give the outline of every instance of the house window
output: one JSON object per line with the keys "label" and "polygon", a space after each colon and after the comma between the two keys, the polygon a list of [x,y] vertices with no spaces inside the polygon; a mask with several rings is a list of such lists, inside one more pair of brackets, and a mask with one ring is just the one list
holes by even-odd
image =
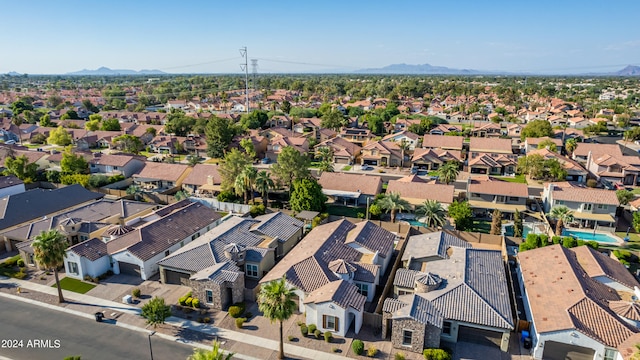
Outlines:
{"label": "house window", "polygon": [[564,201],[562,200],[555,200],[554,203],[556,205],[560,205],[564,204]]}
{"label": "house window", "polygon": [[211,290],[205,290],[205,293],[206,303],[211,304],[213,303],[213,291]]}
{"label": "house window", "polygon": [[325,329],[329,329],[334,331],[338,331],[339,329],[338,327],[339,321],[337,317],[329,315],[323,315],[323,326]]}
{"label": "house window", "polygon": [[180,247],[183,247],[184,245],[184,241],[181,241],[180,243]]}
{"label": "house window", "polygon": [[413,292],[409,290],[398,290],[398,295],[400,296],[404,295],[413,294]]}
{"label": "house window", "polygon": [[246,264],[245,268],[246,274],[247,276],[252,277],[258,277],[258,266],[254,264]]}
{"label": "house window", "polygon": [[76,262],[68,262],[69,271],[72,273],[77,275],[79,273],[78,268],[78,266]]}
{"label": "house window", "polygon": [[170,254],[170,250],[166,250],[164,254],[166,256],[168,256]]}
{"label": "house window", "polygon": [[368,297],[368,284],[356,283],[354,284],[357,286],[358,290],[359,293],[366,297]]}
{"label": "house window", "polygon": [[501,195],[497,195],[499,196],[496,196],[496,202],[501,202],[501,203],[505,201],[505,197]]}
{"label": "house window", "polygon": [[608,205],[601,204],[597,204],[597,208],[600,209],[607,209],[608,207]]}
{"label": "house window", "polygon": [[592,210],[593,204],[588,203],[584,203],[586,204],[583,204],[583,210],[590,211]]}
{"label": "house window", "polygon": [[442,334],[449,336],[451,335],[451,333],[452,323],[448,321],[444,321],[443,323]]}
{"label": "house window", "polygon": [[606,349],[605,352],[604,356],[604,360],[615,360],[617,357],[618,352],[616,350],[612,349]]}
{"label": "house window", "polygon": [[519,197],[509,197],[509,201],[519,201]]}
{"label": "house window", "polygon": [[412,339],[413,331],[409,330],[403,330],[403,336],[402,345],[407,346],[411,346],[412,344]]}

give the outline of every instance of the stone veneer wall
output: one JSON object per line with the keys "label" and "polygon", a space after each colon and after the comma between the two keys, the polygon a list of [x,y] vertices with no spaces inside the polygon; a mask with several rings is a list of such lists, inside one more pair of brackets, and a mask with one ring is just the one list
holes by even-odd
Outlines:
{"label": "stone veneer wall", "polygon": [[[229,282],[224,282],[221,284],[208,280],[197,281],[191,280],[186,280],[184,285],[188,286],[192,288],[193,296],[197,297],[200,301],[201,307],[211,308],[221,310],[222,310],[235,303],[244,301],[244,275],[242,274],[233,283]],[[213,304],[206,304],[206,290],[211,290],[213,293]],[[232,299],[229,299],[227,288],[231,288]]]}
{"label": "stone veneer wall", "polygon": [[[440,345],[440,339],[441,329],[429,324],[422,324],[411,319],[397,319],[392,321],[392,327],[391,340],[393,347],[422,354],[423,349],[428,348],[438,348]],[[413,331],[412,342],[411,346],[402,345],[404,329]],[[383,319],[383,328],[385,322]]]}

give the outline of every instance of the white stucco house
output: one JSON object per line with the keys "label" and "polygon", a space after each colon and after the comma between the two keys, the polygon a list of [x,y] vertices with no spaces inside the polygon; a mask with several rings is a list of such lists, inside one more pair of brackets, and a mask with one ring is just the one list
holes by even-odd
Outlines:
{"label": "white stucco house", "polygon": [[362,325],[365,301],[365,297],[360,294],[357,288],[347,281],[343,280],[339,280],[327,284],[309,294],[304,301],[305,306],[307,323],[317,324],[317,328],[323,332],[330,331],[339,336],[345,336],[350,326],[353,325],[355,329],[360,329]]}

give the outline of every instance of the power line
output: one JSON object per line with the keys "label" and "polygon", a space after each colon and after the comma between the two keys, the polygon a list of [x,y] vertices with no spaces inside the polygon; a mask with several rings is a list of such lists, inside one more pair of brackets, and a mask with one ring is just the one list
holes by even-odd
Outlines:
{"label": "power line", "polygon": [[244,64],[240,64],[241,69],[245,72],[245,82],[246,102],[246,108],[245,106],[246,113],[249,113],[249,103],[248,82],[248,58],[247,47],[245,46],[239,50],[241,55],[244,60]]}

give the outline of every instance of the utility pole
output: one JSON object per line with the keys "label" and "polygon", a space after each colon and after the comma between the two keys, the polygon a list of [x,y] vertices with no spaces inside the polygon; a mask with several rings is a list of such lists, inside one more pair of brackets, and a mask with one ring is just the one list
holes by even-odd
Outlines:
{"label": "utility pole", "polygon": [[245,85],[246,101],[246,105],[245,107],[246,113],[249,113],[249,103],[248,82],[248,60],[247,47],[245,46],[239,50],[241,55],[244,59],[244,63],[240,64],[241,70],[245,72]]}

